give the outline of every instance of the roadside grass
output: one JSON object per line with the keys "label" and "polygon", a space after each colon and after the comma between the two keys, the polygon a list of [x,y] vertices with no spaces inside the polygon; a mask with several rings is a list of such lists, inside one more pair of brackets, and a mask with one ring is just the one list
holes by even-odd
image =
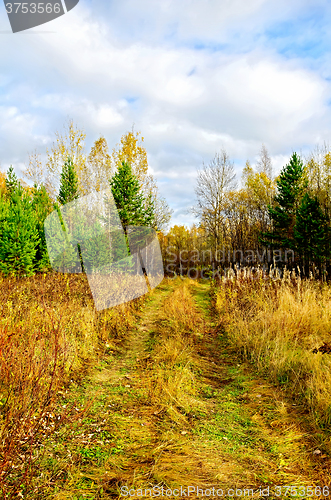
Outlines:
{"label": "roadside grass", "polygon": [[143,299],[135,300],[128,305],[118,306],[109,311],[96,312],[86,277],[82,275],[49,274],[35,276],[31,278],[1,278],[0,296],[0,498],[20,498],[33,492],[33,485],[48,437],[61,432],[65,424],[72,424],[87,411],[91,400],[85,402],[85,406],[76,410],[77,404],[74,400],[59,406],[58,402],[74,382],[83,379],[91,366],[100,360],[115,338],[119,342],[123,340],[125,332],[132,326],[135,317],[141,310]]}
{"label": "roadside grass", "polygon": [[[211,314],[211,299],[216,296],[208,283],[185,279],[168,279],[145,297],[143,313],[139,312],[140,302],[130,314],[130,324],[126,331],[104,331],[94,363],[57,393],[55,415],[69,407],[77,418],[56,428],[42,443],[43,452],[37,472],[31,480],[31,488],[26,498],[33,500],[56,499],[99,500],[125,497],[125,487],[144,490],[156,486],[173,489],[178,487],[223,488],[223,498],[233,498],[227,489],[252,490],[251,498],[261,498],[260,487],[330,485],[330,458],[323,444],[323,436],[311,430],[300,406],[295,406],[284,390],[261,376],[230,340],[222,319],[216,314]],[[280,498],[271,491],[269,498]],[[317,448],[322,453],[314,454]],[[195,493],[190,498],[199,498]]]}
{"label": "roadside grass", "polygon": [[312,280],[301,281],[300,277],[285,272],[282,279],[245,279],[240,273],[231,280],[225,280],[219,287],[214,289],[213,301],[221,327],[226,330],[229,342],[245,359],[253,363],[259,372],[266,375],[275,383],[283,387],[293,399],[293,403],[304,403],[316,425],[325,432],[329,442],[327,446],[331,452],[331,435],[328,430],[331,422],[331,362],[330,353],[312,352],[331,342],[331,290],[330,285]]}
{"label": "roadside grass", "polygon": [[[310,421],[299,406],[293,406],[293,402],[284,391],[268,380],[268,376],[263,377],[240,354],[234,347],[217,315],[212,315],[210,324],[212,328],[201,343],[200,354],[206,360],[203,371],[207,376],[203,379],[206,385],[202,394],[213,406],[207,418],[203,419],[196,428],[196,432],[204,446],[223,459],[225,464],[232,464],[230,468],[226,467],[214,476],[227,488],[253,488],[255,492],[261,485],[290,485],[295,486],[330,485],[330,456],[325,450],[321,436],[311,425]],[[201,284],[191,290],[197,298],[197,303],[207,312],[209,303],[202,298],[207,292],[208,285]],[[317,450],[322,451],[318,454],[313,453]]]}
{"label": "roadside grass", "polygon": [[[89,411],[70,431],[63,428],[62,432],[48,441],[44,464],[41,469],[46,487],[38,498],[71,499],[75,500],[90,499],[125,498],[125,487],[139,491],[157,486],[167,488],[198,486],[202,488],[218,487],[224,490],[224,498],[232,498],[225,492],[231,488],[253,491],[251,497],[260,498],[260,487],[280,485],[303,486],[330,484],[330,460],[327,454],[314,455],[313,452],[320,443],[317,436],[311,435],[300,418],[300,411],[293,407],[281,390],[256,374],[249,363],[242,360],[230,345],[226,334],[210,314],[209,284],[177,279],[165,281],[147,299],[143,316],[112,353],[106,353],[102,361],[82,382],[72,386],[66,397],[66,403],[72,398],[83,406],[89,398],[96,397]],[[268,498],[280,498],[271,492]]]}
{"label": "roadside grass", "polygon": [[[112,339],[112,348],[105,351],[94,368],[88,371],[82,380],[73,383],[58,405],[70,405],[72,401],[78,402],[77,411],[92,399],[93,403],[84,417],[77,420],[76,424],[63,428],[49,439],[45,446],[44,460],[41,464],[39,477],[34,482],[39,488],[38,498],[74,499],[85,498],[107,498],[112,487],[112,481],[127,477],[127,470],[131,470],[131,463],[139,463],[144,470],[145,448],[151,446],[152,440],[149,427],[145,422],[148,417],[138,414],[140,406],[146,411],[146,389],[140,375],[139,363],[144,365],[148,355],[145,346],[148,337],[149,329],[144,325],[140,328],[139,324],[128,331],[125,337]],[[154,300],[158,303],[170,289],[165,283],[160,291],[149,294],[145,299],[146,307],[153,307]]]}

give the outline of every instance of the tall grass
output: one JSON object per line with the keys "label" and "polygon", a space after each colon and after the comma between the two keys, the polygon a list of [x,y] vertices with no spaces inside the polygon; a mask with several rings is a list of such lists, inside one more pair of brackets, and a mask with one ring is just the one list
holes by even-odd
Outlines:
{"label": "tall grass", "polygon": [[72,380],[79,380],[100,355],[116,341],[120,341],[133,322],[134,316],[142,306],[143,298],[104,311],[96,312],[86,277],[82,275],[73,275],[51,274],[29,278],[0,278],[0,496],[5,499],[25,497],[26,492],[32,492],[32,480],[37,471],[38,462],[42,458],[43,442],[63,425],[75,421],[88,408],[81,408],[79,414],[75,409],[77,405],[75,401],[70,407],[63,408],[59,403],[60,396],[68,387]]}
{"label": "tall grass", "polygon": [[178,423],[183,423],[186,419],[185,415],[194,408],[199,406],[196,378],[194,372],[195,363],[194,344],[196,332],[203,329],[203,324],[189,289],[196,284],[193,280],[186,279],[180,284],[175,290],[165,301],[158,315],[157,323],[158,342],[153,352],[152,376],[149,383],[149,399],[151,403],[160,407],[160,411],[164,410],[172,420]]}
{"label": "tall grass", "polygon": [[260,270],[238,269],[224,277],[217,287],[213,288],[214,306],[219,316],[220,325],[226,332],[231,343],[245,358],[253,363],[259,371],[265,373],[274,381],[286,387],[293,397],[305,403],[319,426],[324,427],[331,423],[331,354],[313,353],[313,349],[319,348],[324,342],[329,343],[331,339],[331,285],[310,279],[303,280],[293,271],[285,270],[282,277],[274,270],[267,276]]}

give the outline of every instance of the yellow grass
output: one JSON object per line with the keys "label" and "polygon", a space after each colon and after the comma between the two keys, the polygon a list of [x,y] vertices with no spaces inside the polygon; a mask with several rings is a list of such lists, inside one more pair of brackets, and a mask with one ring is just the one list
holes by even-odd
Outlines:
{"label": "yellow grass", "polygon": [[0,498],[11,498],[24,488],[28,489],[33,472],[33,465],[40,459],[42,442],[65,422],[72,422],[80,416],[73,408],[65,408],[62,413],[54,415],[58,396],[66,390],[72,379],[80,379],[91,365],[107,348],[111,348],[112,339],[117,338],[121,339],[133,322],[134,315],[141,306],[143,298],[105,311],[96,312],[86,277],[82,275],[52,274],[21,279],[13,278],[0,278],[0,457]]}
{"label": "yellow grass", "polygon": [[294,397],[304,400],[320,426],[328,425],[331,421],[331,354],[312,353],[314,348],[318,348],[325,342],[329,343],[331,339],[331,289],[329,285],[310,280],[303,281],[286,271],[282,279],[262,278],[261,274],[254,279],[241,271],[233,279],[224,279],[214,294],[214,304],[219,315],[220,321],[235,349],[239,349],[245,358],[253,362],[259,371],[268,374],[270,378],[285,386]]}
{"label": "yellow grass", "polygon": [[185,413],[200,405],[196,397],[196,381],[193,373],[194,359],[194,334],[201,326],[201,319],[189,289],[188,284],[191,280],[186,280],[166,299],[158,317],[158,342],[153,353],[153,374],[150,381],[149,396],[151,402],[167,412],[174,421],[181,422],[185,421]]}

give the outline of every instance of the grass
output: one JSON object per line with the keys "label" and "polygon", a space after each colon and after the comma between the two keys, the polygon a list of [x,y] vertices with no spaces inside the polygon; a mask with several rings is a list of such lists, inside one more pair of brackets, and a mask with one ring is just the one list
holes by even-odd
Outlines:
{"label": "grass", "polygon": [[23,279],[11,278],[1,278],[0,301],[0,431],[0,491],[4,499],[13,498],[32,490],[33,479],[43,455],[44,443],[50,435],[54,435],[66,424],[72,424],[88,409],[90,401],[76,411],[78,403],[74,401],[59,406],[58,402],[75,380],[82,380],[90,367],[99,360],[105,349],[110,349],[113,338],[122,339],[142,305],[142,300],[137,300],[127,305],[115,307],[110,311],[96,313],[87,281],[83,276],[68,276],[56,274]]}
{"label": "grass", "polygon": [[[268,292],[278,308],[274,298],[276,288],[273,283],[263,293],[259,302],[260,292],[257,284],[240,291],[235,283],[210,290],[209,284],[186,279],[167,280],[145,297],[144,304],[140,301],[127,307],[104,312],[108,327],[104,327],[97,312],[94,320],[98,330],[90,335],[98,341],[91,343],[92,359],[85,368],[76,361],[76,374],[71,370],[69,382],[55,394],[53,412],[55,420],[62,410],[71,409],[71,420],[67,419],[41,439],[42,454],[21,497],[35,500],[94,499],[124,498],[125,488],[148,489],[154,486],[173,489],[193,485],[203,488],[223,488],[225,498],[231,498],[226,492],[229,488],[252,489],[254,498],[261,498],[260,487],[322,485],[330,483],[330,460],[324,431],[310,427],[309,413],[304,414],[300,405],[295,406],[281,383],[271,377],[261,361],[253,370],[248,348],[246,357],[231,336],[235,330],[234,311],[238,312],[238,318],[253,318],[251,307],[262,308]],[[76,304],[71,313],[81,314],[77,307],[81,284],[74,284],[71,298]],[[280,498],[272,491],[268,498]]]}
{"label": "grass", "polygon": [[321,352],[313,353],[314,348],[318,348],[325,342],[329,343],[331,338],[331,290],[329,285],[311,280],[301,280],[299,276],[290,276],[289,272],[277,280],[260,278],[254,281],[249,278],[243,279],[243,272],[233,280],[225,280],[218,289],[214,290],[214,305],[220,319],[220,327],[226,330],[229,341],[235,349],[240,351],[244,359],[251,361],[260,373],[265,374],[274,382],[284,387],[297,403],[303,402],[309,410],[316,424],[326,430],[331,422],[331,363],[330,356]]}

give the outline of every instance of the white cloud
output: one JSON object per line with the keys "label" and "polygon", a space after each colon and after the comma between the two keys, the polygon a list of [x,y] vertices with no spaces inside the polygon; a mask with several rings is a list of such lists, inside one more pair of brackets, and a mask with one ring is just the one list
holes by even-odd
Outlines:
{"label": "white cloud", "polygon": [[[330,133],[329,106],[330,82],[326,80],[327,63],[320,70],[311,68],[299,57],[289,59],[276,52],[263,35],[265,29],[277,21],[290,18],[313,4],[308,0],[278,1],[271,0],[233,1],[205,0],[164,1],[155,6],[150,0],[113,2],[108,3],[95,0],[90,7],[82,2],[68,14],[51,23],[54,33],[0,37],[0,59],[3,70],[0,74],[0,145],[3,164],[27,162],[27,152],[39,147],[41,153],[54,139],[54,134],[69,116],[86,130],[88,147],[102,133],[113,148],[123,134],[132,128],[143,132],[152,172],[161,179],[160,190],[177,212],[177,221],[194,199],[196,168],[209,161],[223,146],[235,161],[238,173],[247,158],[253,162],[264,142],[269,150],[277,170],[293,150],[306,149],[317,140],[325,140]],[[207,45],[225,44],[220,50],[195,50],[194,43],[202,40]],[[317,0],[314,6],[326,8],[327,3]],[[1,30],[6,23],[0,18]]]}

